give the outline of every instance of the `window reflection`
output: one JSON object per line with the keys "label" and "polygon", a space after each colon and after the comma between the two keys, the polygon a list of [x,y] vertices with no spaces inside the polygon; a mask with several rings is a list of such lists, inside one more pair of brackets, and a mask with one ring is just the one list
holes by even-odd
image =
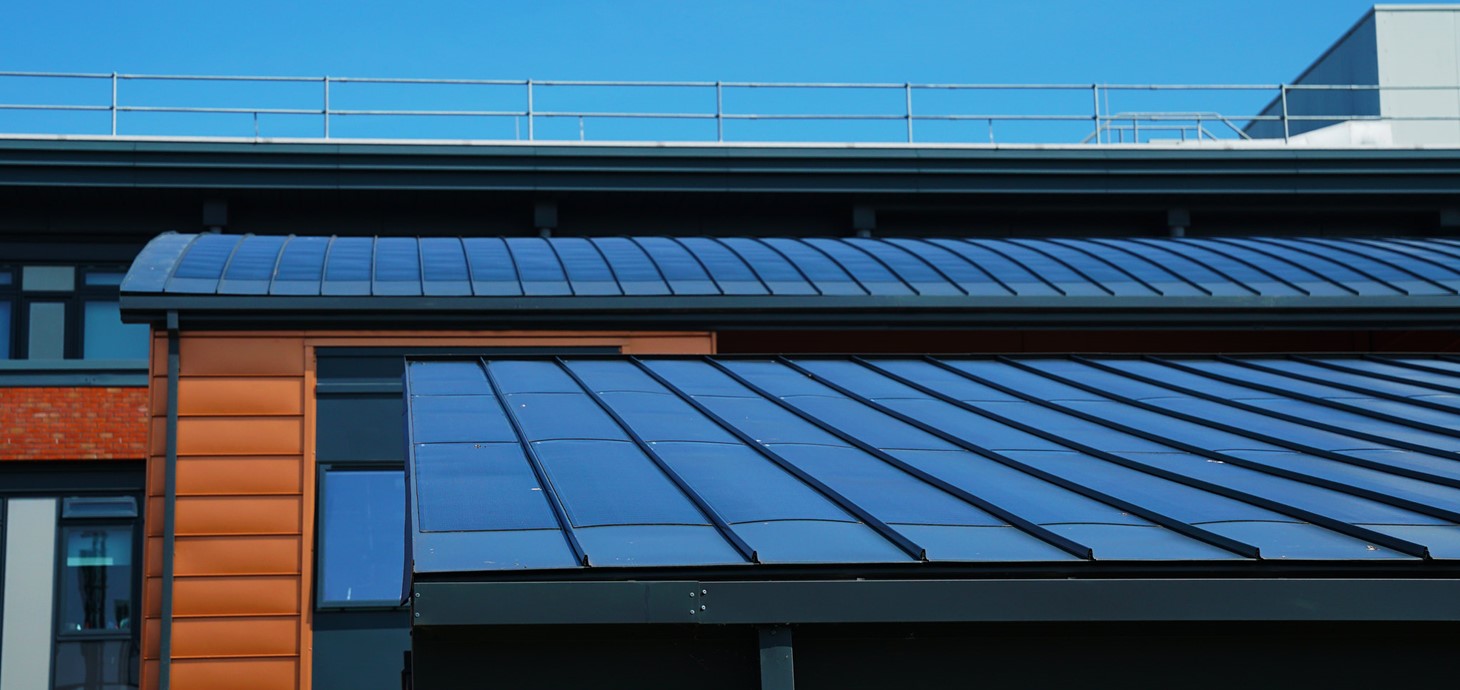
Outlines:
{"label": "window reflection", "polygon": [[60,634],[96,631],[129,631],[133,626],[132,577],[132,531],[129,526],[74,525],[64,527],[65,558],[62,574]]}

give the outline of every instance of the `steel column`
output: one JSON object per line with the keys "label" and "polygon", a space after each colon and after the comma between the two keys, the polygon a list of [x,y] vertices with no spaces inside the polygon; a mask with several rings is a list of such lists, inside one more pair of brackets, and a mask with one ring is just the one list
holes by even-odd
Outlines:
{"label": "steel column", "polygon": [[758,627],[761,690],[795,690],[792,627],[783,625],[768,625]]}

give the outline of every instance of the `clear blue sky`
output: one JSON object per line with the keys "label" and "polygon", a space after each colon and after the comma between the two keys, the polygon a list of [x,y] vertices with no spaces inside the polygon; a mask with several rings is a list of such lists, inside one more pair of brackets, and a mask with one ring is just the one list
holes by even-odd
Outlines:
{"label": "clear blue sky", "polygon": [[[770,81],[1218,83],[1278,82],[1291,79],[1361,17],[1371,3],[1360,0],[1040,0],[905,2],[857,0],[616,1],[520,0],[511,2],[420,0],[334,2],[268,1],[14,1],[7,4],[0,27],[0,70],[170,73],[628,80],[759,80]],[[8,101],[35,93],[13,84]]]}

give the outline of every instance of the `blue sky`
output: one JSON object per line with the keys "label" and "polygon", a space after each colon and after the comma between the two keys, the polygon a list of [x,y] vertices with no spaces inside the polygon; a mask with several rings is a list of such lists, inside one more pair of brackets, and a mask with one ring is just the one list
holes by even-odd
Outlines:
{"label": "blue sky", "polygon": [[[1059,0],[904,2],[862,0],[778,2],[756,0],[675,2],[661,0],[469,2],[460,1],[310,2],[275,0],[193,2],[53,0],[9,3],[0,26],[0,70],[538,79],[1136,83],[1263,83],[1291,79],[1361,17],[1371,3],[1352,0],[1106,0],[1097,3]],[[0,101],[70,98],[69,86],[21,84],[0,80]],[[163,84],[151,95],[139,85],[129,96],[167,100]],[[293,95],[269,95],[288,108]],[[276,133],[293,127],[276,119]],[[297,97],[313,103],[313,91]]]}

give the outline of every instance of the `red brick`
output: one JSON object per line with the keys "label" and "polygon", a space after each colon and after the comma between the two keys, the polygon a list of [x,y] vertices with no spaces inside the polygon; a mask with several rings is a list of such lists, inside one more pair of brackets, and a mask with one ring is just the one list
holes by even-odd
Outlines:
{"label": "red brick", "polygon": [[147,389],[140,387],[26,388],[0,388],[0,460],[142,459],[146,456],[148,402]]}

